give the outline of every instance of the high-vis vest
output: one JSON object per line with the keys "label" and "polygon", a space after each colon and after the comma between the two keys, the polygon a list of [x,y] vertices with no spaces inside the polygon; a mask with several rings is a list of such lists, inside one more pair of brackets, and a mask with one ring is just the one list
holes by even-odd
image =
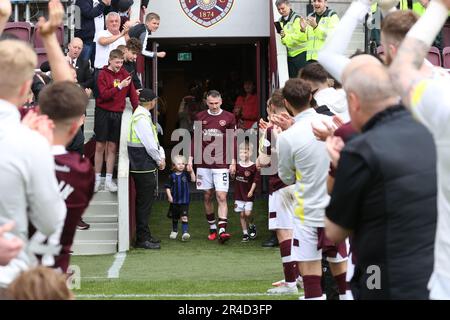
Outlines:
{"label": "high-vis vest", "polygon": [[144,119],[148,122],[152,129],[154,138],[159,149],[159,144],[156,126],[152,122],[151,118],[144,108],[138,107],[133,114],[131,118],[127,143],[130,166],[130,172],[141,172],[139,173],[155,172],[158,166],[156,162],[147,152],[144,145],[141,142],[135,131],[135,125],[139,120]]}
{"label": "high-vis vest", "polygon": [[294,57],[307,50],[307,36],[306,32],[301,32],[300,27],[300,18],[292,9],[286,22],[282,16],[279,21],[283,29],[285,36],[281,40],[282,44],[286,46],[288,55],[290,57]]}
{"label": "high-vis vest", "polygon": [[[327,8],[323,14],[318,22],[317,27],[314,29],[308,25],[306,30],[308,39],[308,43],[307,60],[317,60],[318,56],[318,51],[322,48],[325,43],[327,36],[332,33],[335,28],[339,22],[339,18],[335,11]],[[319,18],[314,11],[313,13],[309,14],[308,17],[314,17]]]}

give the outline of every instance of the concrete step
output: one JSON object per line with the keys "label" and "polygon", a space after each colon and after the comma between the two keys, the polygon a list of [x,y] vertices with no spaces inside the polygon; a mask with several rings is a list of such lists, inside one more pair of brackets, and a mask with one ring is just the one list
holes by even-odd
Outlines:
{"label": "concrete step", "polygon": [[96,215],[92,214],[94,215],[83,215],[83,221],[85,221],[87,223],[93,225],[91,224],[113,223],[118,223],[118,216],[117,214],[101,215]]}
{"label": "concrete step", "polygon": [[92,201],[93,202],[117,202],[118,197],[117,194],[118,193],[114,193],[107,191],[103,190],[99,190],[98,192],[94,194]]}
{"label": "concrete step", "polygon": [[95,222],[90,224],[90,228],[89,230],[114,229],[118,229],[118,224],[117,222],[107,223],[101,223]]}
{"label": "concrete step", "polygon": [[117,241],[118,239],[118,229],[95,229],[93,224],[90,229],[86,230],[77,230],[75,236],[74,241],[100,241],[113,240]]}
{"label": "concrete step", "polygon": [[85,139],[85,143],[86,143],[93,137],[94,133],[93,128],[88,130],[85,126],[84,133]]}
{"label": "concrete step", "polygon": [[72,247],[73,255],[95,255],[108,254],[112,254],[117,252],[117,241],[111,240],[106,240],[102,241],[76,241]]}
{"label": "concrete step", "polygon": [[94,216],[109,215],[113,215],[111,214],[117,215],[118,213],[118,203],[116,202],[104,201],[91,201],[90,205],[88,207],[84,216]]}
{"label": "concrete step", "polygon": [[87,117],[85,118],[84,127],[85,131],[88,130],[93,130],[94,126],[94,117]]}

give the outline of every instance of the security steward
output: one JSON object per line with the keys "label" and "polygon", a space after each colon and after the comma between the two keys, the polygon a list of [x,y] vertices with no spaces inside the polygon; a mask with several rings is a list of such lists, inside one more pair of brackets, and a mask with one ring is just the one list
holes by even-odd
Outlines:
{"label": "security steward", "polygon": [[292,10],[289,0],[277,0],[276,5],[277,9],[281,16],[279,22],[283,30],[280,32],[282,45],[286,46],[288,58],[287,57],[288,65],[289,78],[296,78],[300,69],[305,66],[306,62],[307,43],[306,26],[306,21],[303,19]]}
{"label": "security steward", "polygon": [[131,118],[128,137],[128,152],[130,164],[130,172],[134,180],[136,189],[136,248],[153,249],[160,249],[160,240],[152,237],[148,223],[149,218],[154,200],[154,193],[156,186],[156,176],[157,170],[164,170],[165,166],[165,156],[163,148],[159,144],[156,127],[153,123],[151,113],[157,103],[157,97],[152,90],[146,88],[141,91],[139,99],[139,105],[135,110]]}
{"label": "security steward", "polygon": [[335,28],[339,22],[339,17],[335,11],[327,7],[327,0],[312,0],[314,10],[315,11],[308,15],[306,22],[308,25],[306,29],[307,37],[308,41],[307,50],[307,54],[306,61],[311,62],[317,61],[318,56],[318,52],[324,45],[327,37]]}

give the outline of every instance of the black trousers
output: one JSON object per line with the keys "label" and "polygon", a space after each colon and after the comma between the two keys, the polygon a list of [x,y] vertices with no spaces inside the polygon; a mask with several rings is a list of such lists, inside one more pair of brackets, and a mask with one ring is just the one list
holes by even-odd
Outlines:
{"label": "black trousers", "polygon": [[305,51],[301,53],[294,57],[288,57],[288,68],[289,78],[297,78],[299,70],[305,66],[306,64],[306,57],[307,51]]}
{"label": "black trousers", "polygon": [[151,236],[148,220],[150,216],[154,199],[154,193],[156,186],[156,171],[149,173],[131,173],[135,183],[136,191],[136,242],[142,242],[148,240],[150,240]]}

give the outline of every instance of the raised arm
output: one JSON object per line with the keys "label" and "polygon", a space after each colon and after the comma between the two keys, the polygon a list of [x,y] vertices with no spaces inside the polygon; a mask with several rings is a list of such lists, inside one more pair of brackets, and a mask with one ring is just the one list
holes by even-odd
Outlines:
{"label": "raised arm", "polygon": [[63,24],[64,10],[60,0],[50,0],[48,4],[49,16],[48,22],[44,17],[40,17],[36,29],[40,33],[45,48],[52,73],[52,77],[55,82],[66,81],[74,82],[75,80],[72,75],[72,73],[69,65],[57,39],[56,30]]}
{"label": "raised arm", "polygon": [[420,71],[429,50],[435,38],[443,26],[448,16],[448,9],[450,6],[450,1],[434,0],[430,3],[425,13],[410,30],[402,43],[394,60],[389,69],[389,73],[394,86],[401,97],[403,102],[406,106],[411,107],[411,92],[418,82],[424,78]]}
{"label": "raised arm", "polygon": [[8,21],[9,17],[10,17],[12,12],[12,8],[10,0],[0,0],[0,35],[2,34],[5,26]]}

